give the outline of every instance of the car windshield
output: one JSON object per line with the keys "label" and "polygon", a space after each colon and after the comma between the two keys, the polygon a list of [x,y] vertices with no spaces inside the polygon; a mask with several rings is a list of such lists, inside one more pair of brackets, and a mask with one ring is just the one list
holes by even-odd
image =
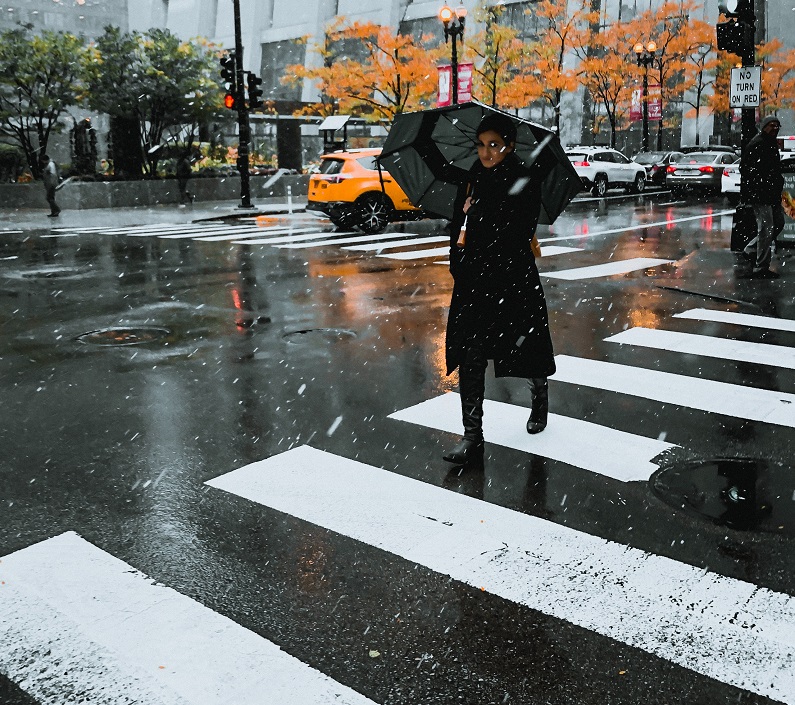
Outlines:
{"label": "car windshield", "polygon": [[703,153],[695,152],[684,155],[684,158],[679,159],[678,163],[683,164],[712,164],[720,155],[713,153]]}
{"label": "car windshield", "polygon": [[334,159],[322,159],[318,172],[321,174],[331,175],[340,173],[344,164],[344,160]]}
{"label": "car windshield", "polygon": [[664,160],[665,152],[649,152],[647,153],[642,153],[637,155],[633,158],[636,163],[643,164],[654,164]]}

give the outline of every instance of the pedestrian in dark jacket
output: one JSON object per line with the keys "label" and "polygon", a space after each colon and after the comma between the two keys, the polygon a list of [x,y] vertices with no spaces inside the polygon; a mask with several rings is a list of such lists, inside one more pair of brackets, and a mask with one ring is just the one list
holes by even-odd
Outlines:
{"label": "pedestrian in dark jacket", "polygon": [[187,190],[187,186],[192,174],[192,161],[190,153],[185,153],[178,161],[176,167],[176,174],[180,196],[180,203],[181,205],[193,202],[193,197]]}
{"label": "pedestrian in dark jacket", "polygon": [[555,367],[545,299],[530,242],[539,220],[541,176],[536,169],[526,169],[513,152],[516,136],[515,124],[507,116],[489,115],[482,120],[477,132],[478,160],[470,170],[468,183],[460,187],[451,226],[450,269],[454,282],[446,335],[446,359],[448,375],[458,368],[464,437],[443,459],[461,465],[482,455],[484,443],[482,425],[486,367],[489,359],[494,361],[495,376],[527,377],[533,395],[531,413],[525,430],[532,434],[543,431],[548,422],[548,376],[554,373]]}
{"label": "pedestrian in dark jacket", "polygon": [[50,207],[50,212],[48,217],[56,217],[62,212],[55,199],[55,194],[60,180],[59,171],[57,165],[46,153],[40,156],[40,164],[47,201]]}
{"label": "pedestrian in dark jacket", "polygon": [[749,276],[753,278],[777,278],[779,274],[769,269],[772,257],[772,244],[784,226],[784,216],[782,204],[782,194],[784,184],[777,141],[780,122],[775,116],[768,116],[761,121],[759,133],[751,139],[742,150],[741,173],[743,200],[753,206],[757,226],[756,255],[755,265]]}

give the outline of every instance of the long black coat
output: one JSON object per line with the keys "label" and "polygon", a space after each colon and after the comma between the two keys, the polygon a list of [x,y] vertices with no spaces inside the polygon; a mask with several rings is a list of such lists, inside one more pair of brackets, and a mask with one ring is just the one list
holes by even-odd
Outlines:
{"label": "long black coat", "polygon": [[747,144],[743,150],[740,164],[743,196],[747,203],[756,204],[774,205],[780,203],[784,184],[777,142],[773,136],[760,130]]}
{"label": "long black coat", "polygon": [[[539,219],[541,175],[537,171],[526,169],[512,153],[503,162],[488,170],[477,161],[469,173],[469,182],[459,188],[451,229],[450,270],[455,279],[446,335],[446,359],[448,375],[463,361],[466,348],[473,338],[483,342],[488,358],[494,360],[496,376],[545,377],[554,373],[555,367],[545,299],[530,243]],[[463,206],[468,194],[475,200],[467,214],[466,244],[462,248],[456,245],[464,219]]]}

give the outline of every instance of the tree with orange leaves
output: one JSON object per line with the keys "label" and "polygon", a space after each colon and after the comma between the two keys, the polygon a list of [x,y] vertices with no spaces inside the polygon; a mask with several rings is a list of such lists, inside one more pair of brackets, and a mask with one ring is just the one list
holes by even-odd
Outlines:
{"label": "tree with orange leaves", "polygon": [[561,114],[560,107],[563,94],[575,90],[578,84],[577,71],[571,67],[567,68],[565,64],[566,57],[575,46],[581,46],[586,37],[590,36],[589,27],[598,17],[598,13],[591,12],[585,0],[570,15],[568,11],[569,0],[543,0],[535,6],[534,11],[543,27],[537,40],[530,45],[530,52],[533,58],[531,75],[540,98],[547,102],[553,108],[555,129],[560,133]]}
{"label": "tree with orange leaves", "polygon": [[527,60],[524,44],[519,37],[518,29],[501,23],[506,7],[502,4],[489,4],[489,0],[481,0],[473,12],[473,19],[484,28],[467,38],[465,46],[479,58],[474,65],[473,96],[484,103],[504,109],[515,109],[523,107],[537,97],[537,93],[525,91],[526,83],[522,80],[527,74],[526,68]]}
{"label": "tree with orange leaves", "polygon": [[397,113],[427,107],[436,90],[437,72],[436,65],[441,49],[431,46],[434,37],[423,35],[417,42],[412,37],[396,33],[388,27],[369,22],[347,24],[343,18],[339,18],[328,29],[323,43],[313,49],[322,59],[322,66],[310,67],[295,65],[287,67],[285,81],[294,82],[307,79],[314,81],[322,96],[318,107],[332,112],[339,111],[360,115],[371,120],[392,120]]}
{"label": "tree with orange leaves", "polygon": [[795,49],[784,49],[782,43],[778,38],[757,47],[757,60],[763,64],[762,81],[761,111],[763,115],[776,114],[780,111],[795,107]]}

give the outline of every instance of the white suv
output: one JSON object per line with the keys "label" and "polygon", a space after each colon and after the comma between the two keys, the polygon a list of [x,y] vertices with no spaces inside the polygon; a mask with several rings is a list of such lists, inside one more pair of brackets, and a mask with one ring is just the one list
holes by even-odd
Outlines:
{"label": "white suv", "polygon": [[594,196],[602,197],[610,187],[623,187],[634,193],[640,193],[644,191],[646,182],[646,174],[645,169],[642,165],[632,161],[620,152],[613,149],[602,147],[571,147],[564,150],[582,181],[585,188],[591,189]]}

